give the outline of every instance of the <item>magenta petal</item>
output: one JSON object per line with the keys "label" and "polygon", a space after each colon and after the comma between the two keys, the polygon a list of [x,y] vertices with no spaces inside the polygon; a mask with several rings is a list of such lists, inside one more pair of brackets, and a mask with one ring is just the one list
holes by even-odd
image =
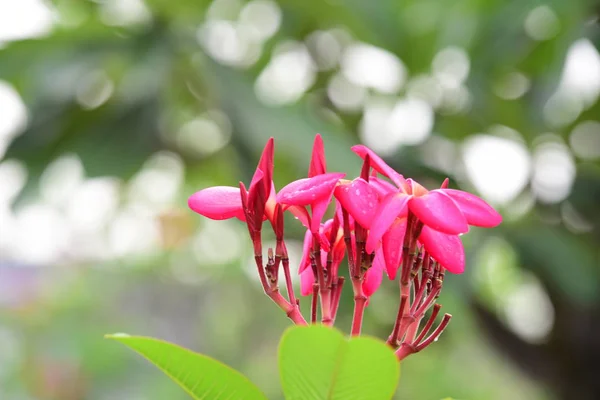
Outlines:
{"label": "magenta petal", "polygon": [[459,274],[464,272],[465,264],[465,255],[463,245],[458,235],[450,235],[442,233],[424,226],[420,235],[419,240],[423,245],[430,256],[440,263],[448,272]]}
{"label": "magenta petal", "polygon": [[309,178],[318,175],[326,173],[326,161],[325,157],[324,146],[322,138],[320,134],[316,134],[313,146],[312,155],[309,168],[308,175]]}
{"label": "magenta petal", "polygon": [[214,220],[221,220],[235,217],[245,221],[239,188],[224,186],[217,186],[204,189],[190,196],[188,200],[188,206],[194,211],[204,216]]}
{"label": "magenta petal", "polygon": [[311,268],[306,268],[300,275],[301,296],[307,296],[313,294],[313,285],[315,281],[313,272]]}
{"label": "magenta petal", "polygon": [[368,297],[375,293],[380,286],[382,282],[383,272],[385,263],[382,252],[377,252],[373,261],[371,268],[366,272],[365,279],[362,286],[364,294]]}
{"label": "magenta petal", "polygon": [[468,224],[481,227],[494,227],[498,225],[502,222],[502,216],[486,202],[482,199],[470,193],[458,190],[450,189],[443,189],[442,192],[450,197],[457,205],[467,220]]}
{"label": "magenta petal", "polygon": [[363,228],[369,228],[377,210],[379,200],[376,192],[363,178],[358,178],[349,183],[340,185],[335,190],[335,196],[343,207]]}
{"label": "magenta petal", "polygon": [[400,216],[406,207],[410,196],[400,192],[396,192],[387,195],[380,204],[372,221],[366,244],[366,252],[371,253],[377,248],[382,237],[392,224],[397,217]]}
{"label": "magenta petal", "polygon": [[331,199],[331,195],[333,194],[333,187],[330,193],[330,195],[319,201],[318,201],[311,206],[311,229],[313,233],[318,232],[321,224],[322,219],[326,212]]}
{"label": "magenta petal", "polygon": [[406,218],[396,219],[389,229],[384,235],[382,239],[382,249],[385,261],[386,270],[390,280],[394,280],[398,269],[400,265],[402,255],[404,238],[406,230]]}
{"label": "magenta petal", "polygon": [[308,229],[310,229],[310,219],[311,219],[309,214],[305,207],[301,206],[284,206],[283,209],[286,210],[290,211],[295,217],[297,219]]}
{"label": "magenta petal", "polygon": [[301,273],[308,267],[310,267],[310,253],[312,249],[312,245],[313,239],[311,231],[307,230],[305,234],[303,245],[302,257],[300,263],[298,272]]}
{"label": "magenta petal", "polygon": [[354,152],[364,160],[367,154],[368,156],[369,154],[371,166],[378,172],[392,180],[399,188],[403,188],[406,182],[403,176],[397,172],[392,168],[384,161],[377,154],[367,147],[363,145],[355,145],[350,149]]}
{"label": "magenta petal", "polygon": [[385,197],[388,193],[399,191],[396,187],[387,181],[376,177],[372,175],[369,179],[369,183],[377,192],[380,198]]}
{"label": "magenta petal", "polygon": [[333,189],[337,184],[339,180],[346,175],[342,173],[327,173],[308,178],[298,180],[290,183],[280,190],[277,196],[278,203],[290,205],[310,205],[331,195]]}
{"label": "magenta petal", "polygon": [[414,196],[410,199],[409,204],[410,210],[426,225],[441,232],[449,234],[456,234],[468,232],[468,227],[466,219],[456,204],[447,196],[437,190],[435,190],[421,196]]}

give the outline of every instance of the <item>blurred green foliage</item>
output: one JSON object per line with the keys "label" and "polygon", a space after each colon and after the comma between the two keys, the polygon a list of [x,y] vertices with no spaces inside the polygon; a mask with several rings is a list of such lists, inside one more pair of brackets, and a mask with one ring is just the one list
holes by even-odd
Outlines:
{"label": "blurred green foliage", "polygon": [[[475,229],[463,237],[468,257],[467,274],[448,277],[441,301],[454,320],[439,342],[404,363],[398,399],[599,399],[600,316],[600,181],[598,125],[600,80],[598,3],[590,1],[427,0],[423,1],[252,1],[268,7],[249,12],[244,0],[193,1],[189,0],[57,0],[45,5],[53,10],[53,29],[42,37],[5,42],[0,49],[0,80],[15,89],[27,108],[27,124],[14,138],[6,134],[6,154],[0,153],[0,185],[7,194],[0,201],[0,269],[0,398],[22,400],[184,399],[179,390],[145,364],[102,340],[103,333],[123,331],[159,337],[207,354],[242,371],[271,398],[281,398],[276,368],[276,345],[288,321],[263,295],[254,276],[244,227],[232,221],[213,223],[186,211],[185,198],[202,187],[248,182],[265,139],[276,138],[276,187],[305,175],[314,133],[323,134],[330,169],[356,174],[361,166],[348,147],[356,142],[375,143],[393,167],[433,188],[449,175],[453,186],[490,195],[505,217],[505,224],[491,231]],[[423,117],[412,122],[424,136],[410,145],[399,143],[386,110],[404,99],[415,99],[431,115],[433,127],[423,130]],[[366,332],[384,338],[391,329],[397,306],[397,286],[386,281],[365,312]],[[350,81],[343,52],[359,41],[389,53],[358,53],[375,59],[352,78],[372,82],[369,88]],[[345,292],[338,319],[339,328],[350,327],[351,295]],[[390,58],[399,61],[407,76],[396,88],[386,89],[402,73],[383,69]],[[263,76],[282,54],[295,54],[292,62],[283,63],[271,82]],[[494,144],[478,159],[471,142],[483,139]],[[287,229],[290,239],[302,239],[302,229],[290,219]],[[272,95],[301,87],[276,105]],[[332,82],[338,76],[345,84],[336,96]],[[0,102],[0,122],[9,124],[7,110]],[[487,169],[497,171],[486,180],[475,179]],[[1,9],[10,21],[12,4]],[[315,32],[328,33],[315,43]],[[265,33],[275,17],[275,30]],[[357,107],[342,107],[352,99]],[[374,128],[366,122],[374,114]],[[250,25],[242,30],[240,18]]]}

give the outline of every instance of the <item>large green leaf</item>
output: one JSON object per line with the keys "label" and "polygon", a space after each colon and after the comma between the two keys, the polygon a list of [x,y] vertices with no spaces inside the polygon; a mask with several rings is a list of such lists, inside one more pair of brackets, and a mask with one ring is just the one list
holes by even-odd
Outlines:
{"label": "large green leaf", "polygon": [[399,363],[391,349],[381,341],[372,338],[362,337],[347,339],[339,331],[323,326],[293,327],[283,336],[279,350],[279,365],[284,395],[288,400],[299,399],[339,399],[350,400],[368,399],[375,400],[392,398],[397,386],[400,373]]}
{"label": "large green leaf", "polygon": [[194,399],[267,399],[264,394],[242,374],[227,366],[211,358],[191,351],[173,344],[153,338],[116,334],[106,336],[107,338],[119,341],[140,354],[161,370],[180,386]]}

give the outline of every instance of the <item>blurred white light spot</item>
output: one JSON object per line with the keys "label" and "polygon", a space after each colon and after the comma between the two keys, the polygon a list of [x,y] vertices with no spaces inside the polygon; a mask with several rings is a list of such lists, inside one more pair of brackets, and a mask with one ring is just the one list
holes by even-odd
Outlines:
{"label": "blurred white light spot", "polygon": [[463,85],[453,88],[444,88],[443,93],[442,103],[440,107],[440,111],[444,114],[458,114],[467,112],[471,106],[471,95],[467,88]]}
{"label": "blurred white light spot", "polygon": [[256,34],[253,28],[246,25],[238,25],[232,22],[223,20],[209,20],[199,29],[197,37],[199,42],[210,56],[220,63],[231,66],[244,68],[254,64],[260,56],[262,49],[262,43],[255,38]]}
{"label": "blurred white light spot", "polygon": [[98,107],[105,103],[111,96],[114,90],[114,85],[104,71],[93,71],[83,77],[76,90],[76,99],[81,106],[86,109],[93,109]]}
{"label": "blurred white light spot", "polygon": [[394,104],[385,99],[378,99],[374,98],[367,104],[359,129],[362,142],[383,156],[393,154],[401,145],[415,145],[424,141],[429,135],[433,126],[434,114],[432,108],[425,101],[417,99],[401,99]]}
{"label": "blurred white light spot", "polygon": [[194,255],[198,263],[205,265],[219,265],[229,263],[241,257],[242,245],[241,232],[235,226],[233,221],[218,221],[204,220],[202,228],[194,239],[192,244]]}
{"label": "blurred white light spot", "polygon": [[433,60],[432,65],[433,74],[444,88],[457,88],[465,81],[469,74],[470,66],[469,56],[464,49],[457,47],[447,47],[436,54]]}
{"label": "blurred white light spot", "polygon": [[290,43],[285,45],[285,50],[276,51],[271,60],[256,80],[255,88],[258,98],[266,104],[271,105],[280,105],[292,103],[296,101],[311,87],[314,82],[316,73],[315,66],[309,53],[305,46],[299,43]]}
{"label": "blurred white light spot", "polygon": [[266,40],[273,36],[279,28],[281,21],[281,11],[277,3],[271,0],[253,0],[244,6],[239,17],[239,23],[252,27],[256,35],[256,39],[261,40]]}
{"label": "blurred white light spot", "polygon": [[231,125],[226,115],[218,111],[213,111],[192,120],[183,125],[177,134],[177,143],[182,151],[191,152],[202,155],[207,155],[217,152],[229,142],[231,134]]}
{"label": "blurred white light spot", "polygon": [[20,192],[24,186],[27,178],[27,170],[22,162],[15,160],[7,160],[0,163],[0,214],[3,208],[8,208],[14,199]]}
{"label": "blurred white light spot", "polygon": [[41,0],[21,0],[17,1],[4,1],[0,2],[0,42],[6,42],[44,36],[50,33],[53,26],[55,17],[49,6],[49,2]]}
{"label": "blurred white light spot", "polygon": [[505,138],[482,134],[478,134],[466,140],[463,149],[463,159],[465,164],[467,176],[480,193],[492,203],[504,204],[515,198],[523,189],[527,185],[531,171],[531,160],[527,148],[520,142]]}
{"label": "blurred white light spot", "polygon": [[144,214],[132,209],[125,209],[117,214],[109,226],[108,239],[109,247],[112,255],[116,257],[122,257],[130,255],[142,255],[147,254],[157,249],[159,240],[159,228],[157,222],[150,216]]}
{"label": "blurred white light spot", "polygon": [[52,162],[47,166],[40,179],[40,190],[42,198],[49,203],[58,206],[66,204],[77,188],[83,182],[84,176],[83,164],[77,155],[71,154],[69,155],[64,155]]}
{"label": "blurred white light spot", "polygon": [[4,81],[0,80],[0,161],[3,157],[13,138],[22,132],[27,123],[27,110],[21,98],[15,89],[11,85]]}
{"label": "blurred white light spot", "polygon": [[512,331],[524,340],[531,343],[540,343],[545,340],[552,330],[555,318],[554,308],[548,295],[540,283],[532,278],[522,283],[507,297],[504,311],[507,324]]}
{"label": "blurred white light spot", "polygon": [[568,149],[564,144],[555,142],[548,142],[539,145],[535,148],[533,156],[534,164],[534,170],[531,184],[534,195],[541,201],[548,203],[553,203],[558,202],[566,198],[570,193],[576,174],[576,170],[573,158]]}
{"label": "blurred white light spot", "polygon": [[587,39],[579,39],[572,44],[567,53],[566,59],[558,89],[549,99],[544,108],[544,115],[550,126],[561,127],[574,121],[582,111],[595,104],[600,93],[600,56],[592,43]]}
{"label": "blurred white light spot", "polygon": [[583,102],[579,96],[559,90],[549,98],[544,106],[543,111],[544,117],[549,126],[555,128],[559,128],[569,124],[575,121],[583,110]]}
{"label": "blurred white light spot", "polygon": [[335,106],[339,109],[347,111],[355,111],[361,108],[366,98],[367,93],[365,88],[361,86],[358,86],[346,79],[343,75],[338,73],[331,78],[327,87],[327,93],[329,98]]}
{"label": "blurred white light spot", "polygon": [[342,52],[342,44],[332,32],[328,31],[316,31],[310,34],[306,40],[307,46],[313,55],[318,68],[321,70],[329,70],[335,68],[338,64],[340,60]]}
{"label": "blurred white light spot", "polygon": [[110,26],[122,26],[144,24],[149,23],[152,18],[150,11],[143,0],[106,0],[101,3],[100,15],[103,23]]}
{"label": "blurred white light spot", "polygon": [[45,265],[57,262],[68,248],[70,233],[65,220],[56,209],[48,205],[38,204],[33,204],[18,210],[16,214],[15,227],[11,252],[14,258],[22,262],[37,265]]}
{"label": "blurred white light spot", "polygon": [[530,88],[530,81],[525,75],[519,72],[513,72],[504,76],[500,81],[496,82],[493,86],[494,93],[501,98],[508,100],[514,100],[523,96]]}
{"label": "blurred white light spot", "polygon": [[405,81],[407,73],[406,68],[397,56],[386,50],[371,45],[359,43],[349,46],[344,53],[341,64],[341,68],[344,75],[352,82],[358,85],[363,86],[377,90],[383,93],[395,93],[401,88]]}
{"label": "blurred white light spot", "polygon": [[397,102],[392,111],[387,124],[387,128],[391,142],[391,147],[399,144],[412,145],[416,145],[422,143],[429,135],[433,126],[434,120],[434,114],[432,109],[429,104],[422,100],[416,99],[405,99]]}
{"label": "blurred white light spot", "polygon": [[530,11],[525,20],[524,26],[526,32],[532,39],[540,41],[551,39],[560,31],[560,21],[552,9],[545,5],[537,7]]}
{"label": "blurred white light spot", "polygon": [[382,156],[386,156],[395,153],[397,147],[390,146],[387,128],[387,121],[388,121],[394,106],[394,104],[388,99],[374,97],[369,100],[365,107],[363,115],[359,125],[359,133],[361,142]]}
{"label": "blurred white light spot", "polygon": [[445,137],[433,135],[425,142],[421,148],[421,157],[424,164],[439,171],[443,172],[449,175],[454,173],[455,166],[457,159],[457,146],[451,141],[445,138]]}
{"label": "blurred white light spot", "polygon": [[113,215],[116,210],[119,200],[119,181],[114,178],[103,177],[105,178],[98,178],[88,179],[78,186],[68,201],[66,211],[69,222],[75,230],[83,232],[92,232],[101,229],[109,220]]}
{"label": "blurred white light spot", "polygon": [[132,179],[129,184],[129,200],[135,204],[150,210],[158,211],[172,202],[177,194],[183,181],[184,168],[182,160],[177,154],[165,151],[154,154],[146,163],[142,168]]}
{"label": "blurred white light spot", "polygon": [[442,101],[444,92],[438,80],[434,77],[427,75],[420,75],[412,78],[407,84],[407,97],[410,98],[420,99],[425,101],[431,105],[431,107],[436,108],[440,106]]}
{"label": "blurred white light spot", "polygon": [[574,153],[579,157],[585,159],[593,159],[600,158],[600,122],[591,120],[582,122],[575,127],[571,133],[569,141]]}

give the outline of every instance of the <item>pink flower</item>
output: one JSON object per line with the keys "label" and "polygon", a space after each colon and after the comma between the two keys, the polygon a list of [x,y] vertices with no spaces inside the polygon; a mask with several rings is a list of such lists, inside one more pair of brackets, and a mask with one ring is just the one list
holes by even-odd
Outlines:
{"label": "pink flower", "polygon": [[219,186],[207,188],[194,193],[188,200],[188,206],[194,211],[210,219],[221,220],[235,217],[245,222],[246,216],[251,214],[253,221],[247,221],[256,228],[267,218],[273,221],[275,206],[275,192],[272,180],[274,148],[273,138],[270,138],[265,146],[248,191],[244,190],[243,194],[247,201],[247,210],[243,207],[241,190],[239,187]]}
{"label": "pink flower", "polygon": [[[409,208],[423,224],[443,233],[452,234],[466,233],[469,225],[484,227],[494,227],[501,223],[502,219],[501,215],[497,212],[483,200],[472,194],[458,190],[443,188],[429,191],[415,181],[410,179],[406,180],[389,166],[369,149],[361,145],[357,145],[351,149],[363,159],[368,155],[370,157],[372,167],[378,172],[392,180],[397,185],[398,190],[389,202],[396,205],[388,204],[393,210],[400,206]],[[391,224],[395,216],[387,213],[381,220]],[[379,182],[373,186],[382,188],[383,184]]]}

